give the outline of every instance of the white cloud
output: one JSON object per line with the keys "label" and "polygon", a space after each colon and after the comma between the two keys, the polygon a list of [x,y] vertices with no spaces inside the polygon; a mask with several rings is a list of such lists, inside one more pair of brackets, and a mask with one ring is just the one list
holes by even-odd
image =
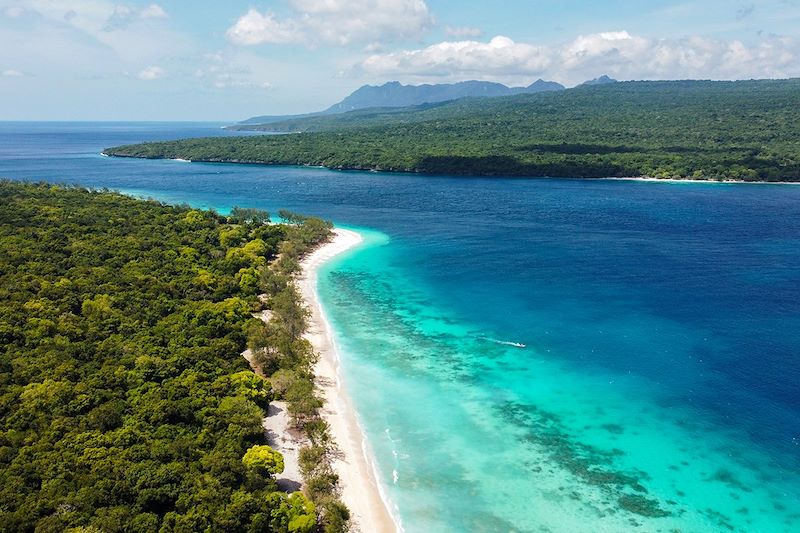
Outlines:
{"label": "white cloud", "polygon": [[126,28],[138,19],[144,20],[149,19],[164,19],[169,17],[162,7],[157,4],[151,4],[143,8],[136,9],[123,5],[116,5],[107,21],[105,28],[108,31]]}
{"label": "white cloud", "polygon": [[406,74],[417,76],[445,77],[454,76],[479,77],[486,75],[524,75],[541,72],[550,66],[552,59],[547,48],[521,43],[516,43],[507,37],[496,36],[487,43],[476,41],[448,41],[429,46],[422,49],[372,55],[361,63],[361,69],[369,74],[390,76]]}
{"label": "white cloud", "polygon": [[194,76],[202,81],[206,86],[218,89],[240,88],[247,89],[258,89],[269,90],[274,86],[262,77],[254,73],[250,65],[239,57],[226,54],[222,52],[205,54],[203,66],[195,71]]}
{"label": "white cloud", "polygon": [[149,81],[159,79],[164,77],[168,74],[164,69],[158,66],[149,66],[138,73],[137,77],[141,80]]}
{"label": "white cloud", "polygon": [[[159,65],[173,72],[181,71],[183,59],[196,53],[197,43],[191,35],[176,31],[161,21],[166,13],[159,2],[135,3],[131,0],[116,2],[112,0],[10,0],[22,13],[14,12],[18,19],[0,25],[0,64],[15,64],[37,73],[40,79],[60,77],[64,79],[119,76],[124,69],[136,73],[145,65]],[[0,14],[7,14],[9,8],[4,10],[4,0],[0,0]]]}
{"label": "white cloud", "polygon": [[144,8],[139,12],[139,16],[144,19],[164,19],[169,17],[166,12],[162,7],[157,4],[151,4]]}
{"label": "white cloud", "polygon": [[11,6],[3,9],[3,16],[10,18],[18,18],[22,16],[25,12],[23,8],[19,6]]}
{"label": "white cloud", "polygon": [[262,13],[252,8],[237,21],[226,33],[230,41],[239,45],[304,43],[311,46],[321,44],[344,46],[356,42],[373,42],[416,37],[433,24],[433,19],[424,0],[288,0],[294,14],[281,20],[272,12]]}
{"label": "white cloud", "polygon": [[94,35],[100,32],[107,32],[127,29],[138,24],[139,29],[152,26],[155,19],[163,19],[168,18],[168,14],[159,4],[153,3],[143,7],[133,6],[126,4],[119,4],[111,0],[17,0],[16,6],[3,9],[3,14],[8,17],[17,18],[25,16],[36,18],[42,21],[48,21],[61,24],[66,23],[70,27]]}
{"label": "white cloud", "polygon": [[251,9],[239,19],[227,32],[228,39],[236,44],[245,45],[253,45],[267,43],[290,43],[300,41],[303,37],[302,32],[295,21],[289,20],[281,22],[277,20],[274,14],[270,13],[262,14],[255,9]]}
{"label": "white cloud", "polygon": [[478,28],[474,27],[457,27],[445,26],[445,33],[449,36],[460,38],[466,38],[471,37],[473,38],[478,37],[482,34],[482,30]]}
{"label": "white cloud", "polygon": [[792,38],[770,37],[749,46],[738,40],[724,41],[692,36],[679,39],[651,39],[634,35],[622,30],[581,36],[560,46],[541,46],[515,42],[507,37],[497,36],[487,42],[470,40],[441,42],[421,49],[371,55],[357,66],[356,71],[376,77],[395,77],[418,80],[432,78],[455,80],[473,78],[491,78],[523,83],[537,77],[545,77],[568,83],[577,83],[606,73],[622,79],[658,79],[703,78],[725,79],[800,76],[800,46]]}
{"label": "white cloud", "polygon": [[2,76],[5,77],[23,77],[24,75],[25,74],[20,71],[15,69],[9,69],[2,71]]}
{"label": "white cloud", "polygon": [[724,79],[774,77],[796,76],[800,70],[795,60],[800,50],[794,41],[782,38],[768,38],[749,46],[738,40],[725,41],[695,36],[678,39],[649,39],[622,32],[613,32],[580,37],[559,51],[559,60],[564,73],[608,73],[624,79],[643,78],[647,79],[664,78],[707,78]]}
{"label": "white cloud", "polygon": [[[109,31],[126,27],[130,24],[134,17],[133,11],[130,7],[117,5],[108,19],[105,29]],[[75,12],[75,13],[77,17],[77,12]]]}

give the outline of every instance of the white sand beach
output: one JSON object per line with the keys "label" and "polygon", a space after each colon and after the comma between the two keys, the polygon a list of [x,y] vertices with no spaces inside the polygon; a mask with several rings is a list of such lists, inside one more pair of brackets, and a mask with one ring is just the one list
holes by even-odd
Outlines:
{"label": "white sand beach", "polygon": [[287,403],[282,401],[272,401],[269,406],[267,416],[263,419],[262,424],[266,434],[267,442],[272,448],[280,452],[284,458],[284,471],[276,477],[279,489],[290,492],[302,489],[302,475],[299,468],[299,459],[300,449],[309,445],[308,439],[298,430],[291,427],[291,418],[288,412]]}
{"label": "white sand beach", "polygon": [[298,282],[298,287],[311,313],[307,337],[321,356],[315,370],[318,387],[325,401],[321,416],[329,423],[332,436],[340,452],[334,462],[333,466],[340,479],[343,501],[351,511],[353,530],[368,533],[397,532],[398,528],[383,499],[371,460],[365,447],[365,439],[359,426],[349,399],[338,375],[339,360],[333,339],[331,329],[324,315],[317,293],[317,270],[325,262],[363,242],[362,236],[356,232],[342,229],[335,229],[333,239],[305,258],[302,264],[302,276]]}
{"label": "white sand beach", "polygon": [[[287,403],[283,401],[272,401],[262,422],[266,437],[267,443],[282,454],[284,459],[284,471],[277,477],[278,487],[288,492],[293,492],[302,488],[302,477],[299,467],[299,452],[301,448],[309,445],[308,439],[299,431],[291,427],[291,419],[288,413]],[[261,375],[260,371],[253,361],[253,355],[250,348],[241,353],[250,365],[252,370]],[[266,323],[271,319],[272,313],[269,309],[252,315]],[[266,295],[261,295],[262,301],[266,300]]]}
{"label": "white sand beach", "polygon": [[639,177],[616,177],[594,178],[583,178],[586,179],[624,181],[634,181],[658,183],[701,184],[740,184],[763,185],[800,185],[800,182],[794,181],[751,181],[728,179],[721,180],[707,179],[673,178],[658,178],[643,176]]}

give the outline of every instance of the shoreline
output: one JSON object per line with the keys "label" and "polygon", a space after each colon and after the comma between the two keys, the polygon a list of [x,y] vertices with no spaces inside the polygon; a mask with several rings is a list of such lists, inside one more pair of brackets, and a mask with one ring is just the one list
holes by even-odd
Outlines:
{"label": "shoreline", "polygon": [[397,532],[401,529],[390,511],[379,483],[374,465],[374,459],[370,457],[366,439],[358,422],[350,400],[339,376],[339,359],[329,323],[326,319],[317,292],[317,271],[322,265],[336,256],[362,244],[363,238],[359,233],[349,230],[335,228],[333,239],[312,252],[301,263],[302,273],[296,284],[311,314],[306,336],[320,356],[315,366],[316,384],[325,402],[320,415],[329,425],[330,431],[339,453],[332,462],[334,470],[339,477],[343,501],[350,511],[352,530],[366,533]]}
{"label": "shoreline", "polygon": [[[666,183],[688,183],[711,184],[742,184],[765,185],[800,185],[800,181],[771,181],[757,180],[753,181],[726,179],[724,180],[681,178],[658,178],[642,176],[640,177],[612,177],[590,178],[574,178],[577,179],[600,180],[631,181]],[[568,178],[553,178],[556,179],[570,179]]]}
{"label": "shoreline", "polygon": [[521,174],[494,174],[434,173],[410,169],[390,169],[359,166],[343,166],[331,167],[315,163],[273,163],[262,161],[214,158],[184,159],[176,157],[158,156],[144,156],[113,153],[109,153],[104,150],[100,155],[106,157],[153,160],[168,160],[180,162],[218,164],[229,164],[274,167],[309,168],[318,168],[331,171],[352,172],[363,172],[414,175],[415,176],[438,176],[452,178],[548,179],[583,180],[606,180],[635,181],[657,183],[743,184],[764,185],[800,185],[800,181],[735,180],[731,179],[662,178],[657,178],[645,176],[629,176],[625,177],[603,176],[586,177],[572,176],[548,176]]}

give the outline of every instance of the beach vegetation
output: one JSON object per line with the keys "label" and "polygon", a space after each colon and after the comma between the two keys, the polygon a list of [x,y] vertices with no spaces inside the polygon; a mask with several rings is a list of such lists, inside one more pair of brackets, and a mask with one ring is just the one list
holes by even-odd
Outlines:
{"label": "beach vegetation", "polygon": [[284,462],[282,454],[274,450],[270,446],[264,445],[255,445],[249,448],[242,459],[243,464],[248,468],[253,469],[262,469],[271,474],[278,474],[283,472],[284,468]]}
{"label": "beach vegetation", "polygon": [[272,514],[272,528],[276,531],[286,531],[290,533],[308,533],[314,530],[317,524],[314,504],[309,500],[300,492],[295,492],[289,495],[281,494],[273,494],[273,502],[278,504]]}
{"label": "beach vegetation", "polygon": [[[281,224],[265,224],[266,214],[242,210],[228,218],[215,212],[134,199],[110,191],[1,181],[0,194],[0,531],[223,531],[306,532],[335,523],[347,527],[333,482],[323,491],[289,494],[278,490],[275,475],[283,470],[283,457],[267,445],[261,419],[274,396],[288,399],[299,427],[319,419],[311,369],[312,351],[301,335],[306,322],[299,296],[291,287],[291,276],[303,255],[328,236],[329,224],[314,221],[312,229]],[[275,370],[270,378],[254,374],[241,354],[248,347],[265,348],[274,341]],[[264,324],[253,316],[267,301],[275,304],[273,330],[261,331]],[[289,251],[290,264],[277,259],[281,250]]]}
{"label": "beach vegetation", "polygon": [[299,270],[300,260],[304,255],[329,238],[332,225],[328,222],[281,209],[278,216],[290,226],[285,228],[287,238],[280,245],[277,259],[260,271],[263,294],[271,314],[267,322],[254,322],[249,325],[247,343],[253,354],[253,360],[261,374],[268,377],[273,397],[287,402],[287,409],[294,427],[303,432],[312,444],[300,450],[299,467],[304,480],[303,492],[316,507],[323,530],[328,533],[340,533],[348,530],[349,512],[339,499],[339,480],[331,465],[335,451],[327,423],[320,417],[319,410],[323,404],[316,392],[312,367],[318,358],[308,340],[302,337],[308,326],[310,314],[296,288],[290,281]]}
{"label": "beach vegetation", "polygon": [[246,223],[255,224],[264,224],[270,222],[270,214],[265,210],[254,208],[247,208],[236,206],[234,206],[231,210],[228,220],[233,223],[238,224]]}

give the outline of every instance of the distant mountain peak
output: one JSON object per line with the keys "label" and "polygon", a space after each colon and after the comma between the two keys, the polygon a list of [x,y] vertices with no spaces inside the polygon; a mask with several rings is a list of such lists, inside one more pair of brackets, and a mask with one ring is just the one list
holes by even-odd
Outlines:
{"label": "distant mountain peak", "polygon": [[599,77],[585,82],[581,85],[593,86],[591,85],[602,85],[609,84],[618,83],[618,80],[611,78],[607,75],[603,75]]}
{"label": "distant mountain peak", "polygon": [[270,116],[259,116],[248,119],[239,124],[266,124],[283,120],[323,115],[329,115],[370,108],[397,108],[439,103],[469,97],[498,97],[529,93],[565,90],[564,86],[556,82],[539,79],[527,87],[509,87],[500,83],[486,81],[470,80],[447,84],[405,85],[398,81],[390,81],[380,85],[363,85],[338,103],[321,112],[282,117]]}
{"label": "distant mountain peak", "polygon": [[449,84],[439,84],[405,85],[396,81],[387,82],[380,86],[364,85],[340,102],[326,110],[326,114],[337,113],[374,107],[404,107],[448,101],[468,97],[492,97],[507,96],[524,93],[563,90],[564,86],[558,83],[539,80],[527,87],[508,87],[500,83],[485,81],[470,80]]}
{"label": "distant mountain peak", "polygon": [[531,84],[527,87],[528,91],[526,92],[541,92],[551,90],[563,90],[564,86],[559,83],[551,81],[546,81],[540,78]]}

